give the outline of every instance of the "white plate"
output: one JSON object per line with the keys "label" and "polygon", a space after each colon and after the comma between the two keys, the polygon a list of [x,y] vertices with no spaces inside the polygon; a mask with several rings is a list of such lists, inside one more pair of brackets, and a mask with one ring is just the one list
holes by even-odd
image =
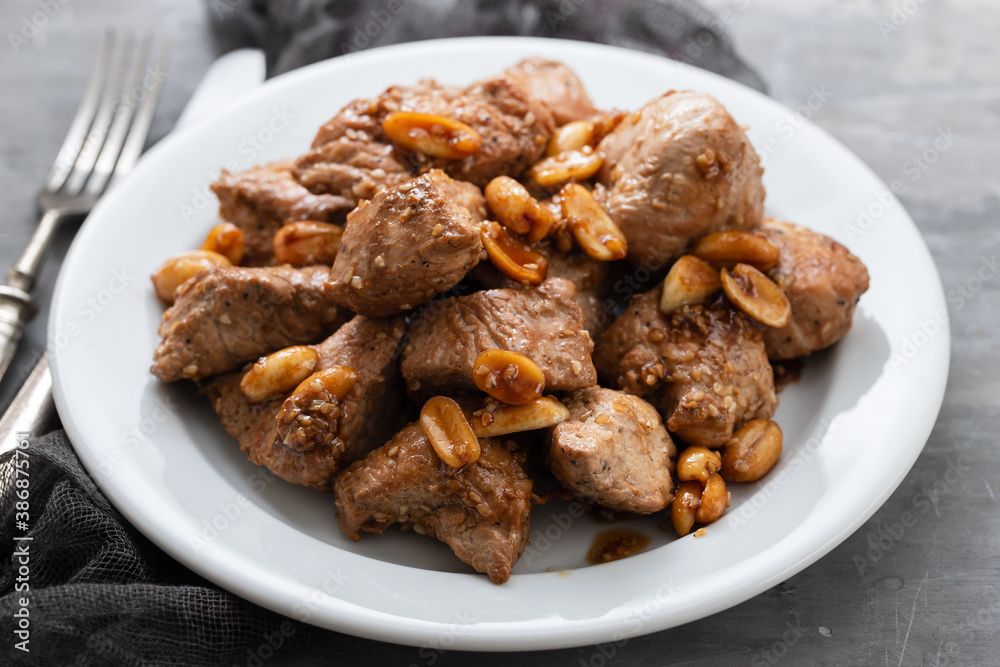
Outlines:
{"label": "white plate", "polygon": [[[152,150],[132,176],[99,204],[76,237],[58,282],[48,335],[59,412],[82,461],[115,506],[153,541],[188,567],[246,599],[310,623],[366,637],[440,649],[527,650],[589,644],[661,630],[725,609],[775,585],[823,556],[860,526],[896,488],[924,446],[941,403],[949,362],[949,336],[942,287],[927,248],[904,209],[867,167],[829,136],[761,94],[715,75],[647,54],[576,42],[507,38],[477,38],[416,43],[345,56],[271,80],[240,105],[166,139]],[[802,381],[783,392],[777,418],[785,433],[786,451],[777,469],[761,483],[733,488],[733,508],[702,537],[672,541],[649,517],[628,522],[654,538],[650,550],[623,561],[588,568],[583,557],[595,531],[605,528],[565,504],[536,507],[530,547],[507,584],[497,587],[459,562],[442,543],[399,532],[351,543],[337,529],[331,497],[284,483],[249,463],[190,384],[166,386],[148,374],[161,309],[146,277],[169,254],[197,247],[215,220],[215,203],[207,187],[223,165],[238,169],[303,153],[317,128],[350,99],[432,75],[452,83],[470,82],[531,54],[560,59],[577,70],[598,106],[635,108],[670,88],[708,91],[723,102],[766,157],[767,213],[802,223],[840,239],[869,266],[872,287],[860,303],[853,330],[836,348],[809,361]]]}

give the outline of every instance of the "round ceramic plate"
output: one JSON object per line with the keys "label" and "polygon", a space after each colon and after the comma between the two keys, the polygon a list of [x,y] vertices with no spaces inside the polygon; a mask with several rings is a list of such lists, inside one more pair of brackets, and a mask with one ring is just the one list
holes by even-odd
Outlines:
{"label": "round ceramic plate", "polygon": [[[526,650],[589,644],[661,630],[728,608],[782,581],[824,555],[870,517],[902,480],[928,437],[942,400],[949,360],[949,336],[942,287],[928,250],[904,209],[869,169],[837,142],[787,108],[729,80],[658,57],[586,43],[513,38],[473,38],[423,42],[353,54],[278,77],[247,96],[243,102],[160,142],[130,177],[100,202],[81,229],[63,266],[52,310],[49,339],[58,410],[81,459],[106,495],[140,531],[189,568],[248,600],[313,624],[361,636],[437,649]],[[317,128],[349,100],[429,77],[465,84],[533,55],[563,60],[578,73],[598,106],[634,109],[670,89],[695,89],[715,95],[743,125],[766,162],[767,214],[810,226],[845,243],[870,269],[872,287],[860,302],[853,329],[839,345],[810,359],[801,380],[784,391],[776,418],[785,432],[785,454],[776,469],[758,484],[734,485],[731,509],[700,538],[674,539],[658,527],[663,517],[637,518],[622,523],[652,537],[647,550],[626,560],[588,567],[584,554],[601,526],[571,503],[535,507],[530,544],[508,583],[498,586],[461,564],[442,543],[398,530],[352,543],[339,532],[331,496],[287,484],[247,461],[191,384],[164,385],[148,374],[162,310],[147,277],[165,257],[198,246],[216,219],[216,202],[207,187],[222,167],[239,169],[304,153]]]}

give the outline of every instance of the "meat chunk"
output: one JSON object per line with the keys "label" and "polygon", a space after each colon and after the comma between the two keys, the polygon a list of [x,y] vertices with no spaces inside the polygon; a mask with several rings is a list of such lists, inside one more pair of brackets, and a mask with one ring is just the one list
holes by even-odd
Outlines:
{"label": "meat chunk", "polygon": [[465,296],[453,297],[431,304],[412,324],[409,343],[405,347],[401,371],[411,391],[434,392],[450,395],[466,391],[477,392],[473,377],[473,364],[479,353],[492,349],[510,350],[531,358],[543,370],[547,390],[567,390],[596,385],[596,373],[590,357],[594,344],[583,326],[583,315],[575,301],[576,289],[568,280],[553,278],[532,289],[507,289],[485,290]]}
{"label": "meat chunk", "polygon": [[163,338],[154,353],[154,363],[150,371],[166,383],[186,378],[196,380],[240,367],[244,363],[265,354],[291,345],[312,343],[323,338],[347,319],[336,305],[328,281],[330,268],[319,266],[298,269],[288,266],[272,267],[219,267],[201,272],[179,287],[175,302],[164,314],[158,332]]}
{"label": "meat chunk", "polygon": [[371,317],[382,317],[402,312],[429,300],[436,294],[454,287],[480,259],[482,243],[476,218],[485,207],[485,199],[474,185],[454,181],[438,169],[383,191],[368,204],[360,206],[350,214],[331,273],[333,293],[338,302],[361,314]]}
{"label": "meat chunk", "polygon": [[527,91],[551,113],[556,125],[560,126],[575,120],[585,120],[598,113],[579,79],[571,69],[561,63],[535,57],[526,59],[503,72],[503,76],[514,81],[518,85]]}
{"label": "meat chunk", "polygon": [[730,229],[749,229],[761,223],[764,195],[759,158],[740,127],[719,102],[706,94],[693,92],[671,92],[649,103],[637,112],[629,115],[601,141],[598,148],[606,157],[598,179],[609,189],[604,204],[609,214],[627,236],[630,260],[656,271],[683,253],[689,244],[705,234]]}
{"label": "meat chunk", "polygon": [[529,540],[532,482],[526,472],[524,455],[512,441],[490,438],[479,439],[481,451],[479,460],[458,470],[450,469],[438,458],[418,422],[406,427],[386,444],[350,466],[335,478],[334,491],[340,527],[349,538],[358,541],[362,532],[383,533],[389,525],[398,522],[446,543],[460,559],[498,584],[506,582]]}
{"label": "meat chunk", "polygon": [[850,328],[857,300],[869,287],[869,277],[865,265],[841,244],[826,236],[796,225],[767,218],[758,231],[767,237],[780,251],[780,262],[767,273],[784,291],[792,307],[791,321],[785,327],[765,329],[764,338],[768,356],[774,359],[789,359],[806,355],[834,344],[844,336]]}
{"label": "meat chunk", "polygon": [[[407,177],[434,168],[442,169],[455,178],[484,186],[493,178],[500,175],[518,176],[543,155],[546,144],[555,127],[552,115],[520,81],[502,75],[474,83],[464,90],[426,81],[414,86],[393,86],[374,99],[355,100],[320,129],[309,153],[296,160],[295,173],[300,182],[314,192],[329,192],[357,199],[370,198],[383,188],[399,183]],[[382,128],[382,121],[394,111],[410,111],[458,119],[473,128],[482,138],[482,149],[471,156],[458,160],[435,158],[392,145]]]}
{"label": "meat chunk", "polygon": [[[594,340],[611,324],[613,317],[604,306],[606,300],[611,297],[612,278],[617,268],[613,263],[594,260],[575,247],[570,252],[562,253],[546,239],[534,245],[534,249],[544,254],[549,263],[546,277],[551,278],[564,278],[574,283],[577,289],[576,303],[580,306],[584,316],[584,326]],[[478,284],[488,289],[525,289],[524,285],[507,277],[490,262],[482,262],[473,269],[471,276]]]}
{"label": "meat chunk", "polygon": [[243,231],[245,239],[245,257],[243,263],[251,266],[274,264],[274,256],[272,242],[275,234],[286,221],[310,220],[339,223],[354,206],[354,200],[330,194],[313,194],[292,177],[290,163],[276,163],[239,172],[223,170],[219,178],[211,187],[219,200],[221,217],[231,221]]}
{"label": "meat chunk", "polygon": [[208,396],[226,431],[236,438],[251,462],[266,467],[283,480],[327,491],[335,472],[385,441],[397,427],[397,413],[404,397],[399,379],[397,355],[404,330],[403,318],[370,320],[358,315],[321,344],[313,346],[319,357],[317,371],[339,366],[351,367],[358,378],[341,401],[328,396],[315,397],[303,406],[284,395],[259,403],[250,403],[240,388],[243,370],[218,376],[203,383],[201,391]]}
{"label": "meat chunk", "polygon": [[553,429],[547,456],[548,467],[561,484],[576,495],[613,510],[649,514],[666,508],[672,499],[672,479],[673,459],[676,449],[655,408],[639,397],[610,389],[592,387],[574,391],[563,401],[570,411],[570,418]]}
{"label": "meat chunk", "polygon": [[646,397],[665,417],[670,430],[691,444],[713,447],[723,444],[732,436],[734,428],[750,418],[771,418],[777,405],[772,369],[768,361],[760,327],[721,296],[708,303],[682,307],[665,316],[659,311],[660,287],[632,299],[625,312],[600,339],[593,359],[603,379],[629,393]]}

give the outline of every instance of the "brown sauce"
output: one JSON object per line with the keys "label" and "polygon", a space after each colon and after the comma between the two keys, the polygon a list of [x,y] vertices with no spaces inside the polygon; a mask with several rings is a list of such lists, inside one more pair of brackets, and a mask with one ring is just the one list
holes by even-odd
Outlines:
{"label": "brown sauce", "polygon": [[787,360],[772,360],[771,363],[773,371],[775,389],[776,393],[781,391],[790,384],[794,384],[800,380],[803,368],[803,360],[799,358]]}
{"label": "brown sauce", "polygon": [[636,531],[626,528],[617,528],[603,531],[596,535],[587,555],[586,559],[589,564],[598,564],[610,562],[631,556],[644,550],[651,541],[650,537]]}

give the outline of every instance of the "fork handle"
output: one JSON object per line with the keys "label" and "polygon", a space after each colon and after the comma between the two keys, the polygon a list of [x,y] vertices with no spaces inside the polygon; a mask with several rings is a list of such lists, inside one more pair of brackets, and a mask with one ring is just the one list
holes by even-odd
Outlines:
{"label": "fork handle", "polygon": [[7,286],[0,286],[0,379],[3,378],[15,354],[18,343],[22,337],[24,324],[34,313],[35,307],[27,293],[15,287]]}
{"label": "fork handle", "polygon": [[59,226],[60,220],[67,212],[57,208],[45,212],[26,246],[9,271],[7,277],[8,285],[28,293],[34,285],[37,272]]}

